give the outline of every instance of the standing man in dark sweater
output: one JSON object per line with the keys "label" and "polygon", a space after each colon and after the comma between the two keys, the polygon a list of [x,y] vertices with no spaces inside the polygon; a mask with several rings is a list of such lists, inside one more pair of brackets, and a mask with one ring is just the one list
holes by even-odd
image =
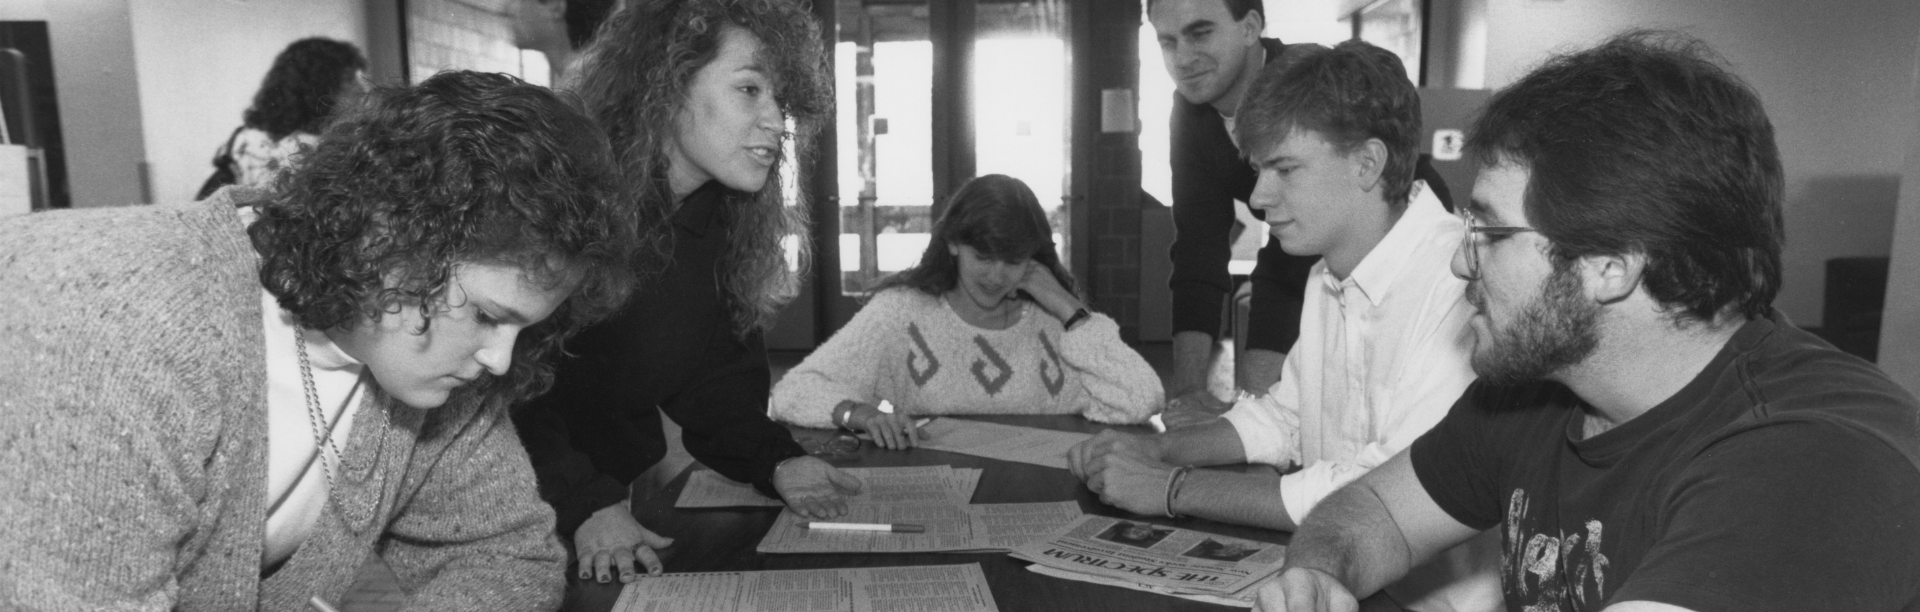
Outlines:
{"label": "standing man in dark sweater", "polygon": [[[1207,394],[1206,377],[1215,335],[1220,331],[1224,301],[1234,290],[1228,266],[1235,200],[1247,200],[1258,177],[1229,134],[1240,99],[1267,60],[1278,57],[1285,44],[1259,36],[1265,27],[1262,0],[1148,0],[1148,18],[1154,28],[1166,68],[1178,92],[1171,118],[1173,207],[1177,236],[1170,250],[1172,264],[1174,376],[1167,389],[1169,425],[1176,426],[1222,412],[1232,405]],[[1279,379],[1282,362],[1299,335],[1298,325],[1308,273],[1317,257],[1289,255],[1273,240],[1260,251],[1252,277],[1252,298],[1246,350],[1237,363],[1236,387],[1261,396]],[[1416,174],[1451,211],[1447,190],[1424,155],[1416,165]]]}

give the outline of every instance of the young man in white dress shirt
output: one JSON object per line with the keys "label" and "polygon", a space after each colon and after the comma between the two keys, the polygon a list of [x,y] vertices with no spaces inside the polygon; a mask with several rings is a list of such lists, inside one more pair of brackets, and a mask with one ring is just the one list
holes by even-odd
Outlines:
{"label": "young man in white dress shirt", "polygon": [[[1298,343],[1284,361],[1282,378],[1263,395],[1243,394],[1223,419],[1154,436],[1105,433],[1072,449],[1071,469],[1107,502],[1140,514],[1195,517],[1291,531],[1322,498],[1393,456],[1434,425],[1475,378],[1470,366],[1472,306],[1464,299],[1465,284],[1447,269],[1465,229],[1413,176],[1421,125],[1419,99],[1398,57],[1373,45],[1351,40],[1334,48],[1297,44],[1264,68],[1241,104],[1236,132],[1259,176],[1250,204],[1265,211],[1271,233],[1291,255],[1321,255],[1308,280]],[[1498,605],[1498,585],[1491,564],[1470,562],[1471,550],[1463,547],[1456,556],[1440,558],[1391,593],[1399,604],[1414,610],[1488,609]],[[1275,470],[1211,471],[1191,467],[1245,463],[1272,465]]]}

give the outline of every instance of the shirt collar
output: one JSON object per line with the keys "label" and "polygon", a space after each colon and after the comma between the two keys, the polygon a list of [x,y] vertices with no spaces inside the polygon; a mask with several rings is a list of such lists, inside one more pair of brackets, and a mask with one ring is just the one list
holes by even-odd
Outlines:
{"label": "shirt collar", "polygon": [[1406,209],[1387,234],[1370,250],[1345,281],[1339,281],[1329,272],[1325,272],[1327,285],[1336,291],[1342,286],[1349,283],[1358,288],[1373,306],[1378,307],[1386,297],[1399,273],[1407,268],[1428,232],[1423,227],[1438,222],[1444,222],[1451,217],[1426,187],[1424,181],[1416,181]]}
{"label": "shirt collar", "polygon": [[[343,370],[360,367],[364,364],[351,356],[337,346],[323,331],[297,326],[295,330],[305,338],[309,362],[316,370]],[[284,316],[291,318],[282,311]]]}

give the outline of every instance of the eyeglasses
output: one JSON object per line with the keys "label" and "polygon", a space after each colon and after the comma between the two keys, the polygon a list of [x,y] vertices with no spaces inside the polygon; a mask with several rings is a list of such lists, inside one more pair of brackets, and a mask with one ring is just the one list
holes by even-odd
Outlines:
{"label": "eyeglasses", "polygon": [[1460,248],[1466,252],[1468,280],[1478,279],[1480,275],[1479,241],[1475,240],[1476,235],[1489,235],[1489,240],[1509,237],[1516,234],[1530,232],[1539,232],[1534,228],[1519,226],[1485,226],[1479,225],[1475,216],[1469,208],[1461,207],[1461,214],[1466,225]]}

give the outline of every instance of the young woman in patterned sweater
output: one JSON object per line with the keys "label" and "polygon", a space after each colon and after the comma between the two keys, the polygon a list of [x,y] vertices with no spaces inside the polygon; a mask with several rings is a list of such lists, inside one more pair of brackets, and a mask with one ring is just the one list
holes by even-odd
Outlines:
{"label": "young woman in patterned sweater", "polygon": [[[913,417],[942,414],[1078,414],[1102,423],[1141,423],[1161,408],[1165,396],[1158,376],[1142,357],[1119,339],[1117,324],[1107,316],[1090,312],[1072,289],[1075,282],[1059,260],[1044,213],[1032,191],[1018,179],[993,174],[969,181],[952,197],[918,265],[887,279],[856,317],[774,386],[771,411],[777,419],[808,427],[843,427],[870,432],[883,448],[909,448],[917,439],[911,425]],[[877,408],[882,400],[895,406],[891,414]]]}

